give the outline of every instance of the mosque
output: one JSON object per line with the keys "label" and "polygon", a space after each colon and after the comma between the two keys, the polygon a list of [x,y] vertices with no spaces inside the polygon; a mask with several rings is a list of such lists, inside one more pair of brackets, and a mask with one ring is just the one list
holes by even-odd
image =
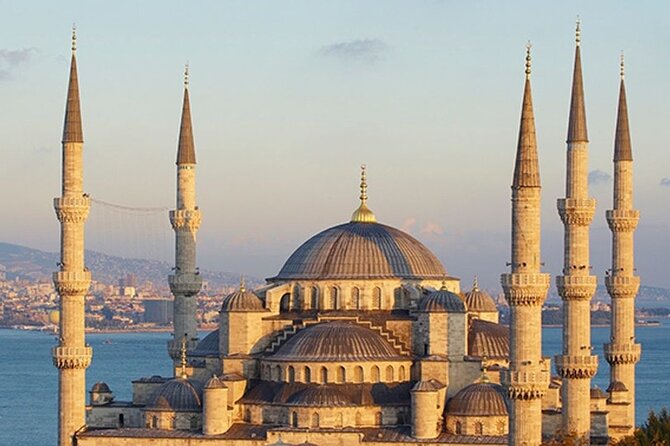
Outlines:
{"label": "mosque", "polygon": [[564,301],[564,353],[554,358],[556,372],[541,351],[541,310],[551,278],[540,270],[540,182],[531,91],[530,46],[527,51],[522,111],[512,186],[512,238],[510,272],[500,277],[511,314],[510,326],[500,325],[495,301],[475,283],[466,292],[429,249],[409,234],[379,222],[368,205],[366,169],[361,168],[360,201],[349,221],[315,234],[293,252],[280,270],[259,289],[248,289],[242,281],[238,290],[222,299],[219,328],[199,340],[196,328],[196,297],[203,283],[196,267],[196,236],[202,216],[196,202],[196,156],[191,121],[188,76],[185,83],[177,159],[177,201],[169,216],[176,236],[176,264],[168,283],[174,296],[174,336],[167,346],[175,375],[136,377],[132,382],[132,401],[118,401],[106,383],[95,383],[86,396],[85,372],[93,354],[84,337],[84,299],[91,277],[84,263],[84,226],[90,201],[83,188],[83,140],[74,39],[63,138],[63,188],[54,205],[61,225],[61,269],[53,275],[61,301],[61,340],[53,350],[53,362],[59,370],[59,446],[151,445],[162,446],[360,445],[421,444],[535,446],[558,435],[573,435],[578,444],[602,444],[631,433],[634,427],[634,373],[641,346],[634,342],[633,304],[639,283],[633,267],[633,234],[639,215],[632,207],[632,158],[622,66],[614,158],[614,208],[606,213],[613,235],[613,264],[605,280],[613,302],[612,341],[605,346],[605,358],[611,368],[611,384],[606,391],[590,386],[599,362],[591,355],[589,301],[595,290],[596,278],[590,274],[588,230],[596,204],[588,195],[588,148],[578,28],[568,135],[566,197],[558,200],[558,212],[565,225],[565,268],[555,282]]}

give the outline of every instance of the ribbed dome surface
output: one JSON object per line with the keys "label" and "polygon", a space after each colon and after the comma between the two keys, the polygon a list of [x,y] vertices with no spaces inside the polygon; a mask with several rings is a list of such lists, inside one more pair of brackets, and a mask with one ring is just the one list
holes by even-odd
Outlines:
{"label": "ribbed dome surface", "polygon": [[424,312],[440,312],[461,313],[465,313],[466,309],[463,300],[457,295],[445,289],[441,289],[430,293],[419,300],[418,305],[418,310]]}
{"label": "ribbed dome surface", "polygon": [[217,329],[208,334],[197,344],[195,349],[189,355],[195,356],[199,356],[218,355],[219,349],[219,330]]}
{"label": "ribbed dome surface", "polygon": [[321,323],[304,328],[288,339],[271,358],[276,360],[289,361],[366,361],[396,359],[400,357],[399,353],[380,335],[372,330],[350,322],[334,321]]}
{"label": "ribbed dome surface", "polygon": [[206,389],[224,389],[228,387],[218,378],[219,377],[214,376],[208,380],[204,387]]}
{"label": "ribbed dome surface", "polygon": [[234,312],[257,311],[264,311],[264,308],[262,300],[252,292],[244,289],[240,289],[225,297],[222,304],[221,311]]}
{"label": "ribbed dome surface", "polygon": [[449,402],[447,406],[448,415],[473,416],[508,416],[508,408],[505,393],[505,389],[500,385],[486,382],[482,382],[469,385],[457,393]]}
{"label": "ribbed dome surface", "polygon": [[491,322],[478,319],[473,319],[469,327],[468,334],[468,355],[483,358],[483,357],[494,358],[509,358],[510,349],[509,344],[509,327]]}
{"label": "ribbed dome surface", "polygon": [[443,279],[446,273],[440,261],[421,243],[409,235],[397,229],[379,223],[361,223],[353,222],[332,227],[314,236],[298,248],[288,259],[277,276],[271,280],[284,280],[307,279],[311,280],[340,279],[372,279],[391,278],[414,279]]}
{"label": "ribbed dome surface", "polygon": [[465,302],[467,306],[468,311],[481,312],[497,312],[497,308],[492,298],[489,294],[475,286],[473,289],[465,294]]}
{"label": "ribbed dome surface", "polygon": [[111,390],[108,385],[104,382],[96,382],[92,387],[90,391],[92,393],[111,393]]}
{"label": "ribbed dome surface", "polygon": [[149,410],[168,411],[200,411],[202,406],[202,390],[199,384],[191,380],[180,378],[175,378],[161,385],[145,408]]}
{"label": "ribbed dome surface", "polygon": [[338,407],[351,406],[355,405],[351,399],[343,392],[334,387],[321,385],[314,385],[294,394],[288,399],[287,404],[299,406],[318,407]]}

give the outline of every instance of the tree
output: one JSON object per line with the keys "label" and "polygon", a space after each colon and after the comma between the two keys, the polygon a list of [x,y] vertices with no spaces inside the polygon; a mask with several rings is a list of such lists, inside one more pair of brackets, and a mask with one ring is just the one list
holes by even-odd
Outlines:
{"label": "tree", "polygon": [[649,414],[647,421],[630,436],[624,438],[617,442],[615,446],[670,446],[670,413],[667,408],[663,408],[657,413],[652,410]]}

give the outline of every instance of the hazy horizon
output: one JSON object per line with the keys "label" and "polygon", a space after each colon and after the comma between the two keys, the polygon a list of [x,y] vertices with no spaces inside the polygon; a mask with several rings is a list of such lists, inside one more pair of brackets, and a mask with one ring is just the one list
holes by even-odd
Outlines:
{"label": "hazy horizon", "polygon": [[[543,257],[546,273],[559,274],[562,265],[563,228],[556,210],[556,199],[564,196],[566,136],[574,47],[574,22],[578,13],[582,21],[582,56],[590,146],[590,194],[599,201],[591,230],[592,272],[601,279],[610,262],[610,234],[604,215],[612,200],[612,158],[621,50],[625,50],[627,95],[635,164],[635,206],[642,214],[636,237],[636,267],[644,285],[670,288],[667,266],[670,249],[670,157],[667,150],[670,89],[670,30],[666,25],[670,4],[655,2],[462,2],[428,0],[416,2],[363,2],[201,3],[191,7],[177,2],[66,2],[4,3],[2,23],[5,34],[0,52],[0,90],[5,106],[0,111],[0,130],[5,138],[0,176],[5,212],[0,228],[0,240],[50,251],[58,250],[59,232],[51,201],[60,191],[60,144],[67,83],[71,24],[77,22],[79,75],[85,143],[85,188],[95,199],[136,207],[174,207],[176,146],[181,108],[183,64],[189,60],[191,101],[198,167],[198,203],[204,216],[198,238],[198,262],[203,268],[271,277],[300,244],[321,230],[348,221],[358,202],[359,164],[368,164],[369,204],[380,222],[406,230],[435,252],[451,275],[460,276],[466,288],[476,273],[484,287],[495,288],[510,256],[510,192],[523,85],[524,46],[529,38],[533,44],[533,92],[543,190]],[[168,253],[173,246],[167,215],[156,235]],[[120,233],[113,241],[132,250],[131,234]],[[101,236],[99,227],[89,227],[91,240]]]}

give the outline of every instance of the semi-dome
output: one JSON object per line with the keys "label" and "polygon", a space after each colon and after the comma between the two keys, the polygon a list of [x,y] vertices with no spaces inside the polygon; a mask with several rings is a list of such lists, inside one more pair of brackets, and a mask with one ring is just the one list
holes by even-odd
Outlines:
{"label": "semi-dome", "polygon": [[505,390],[501,385],[489,382],[479,382],[467,386],[460,391],[448,402],[447,411],[448,415],[469,416],[508,416],[508,410],[507,401],[505,395]]}
{"label": "semi-dome", "polygon": [[342,407],[354,405],[353,401],[343,392],[332,386],[324,385],[310,385],[310,386],[292,395],[288,399],[287,404],[296,406],[319,407]]}
{"label": "semi-dome", "polygon": [[178,377],[170,380],[159,387],[153,395],[149,403],[146,407],[147,410],[166,411],[176,411],[199,412],[202,407],[202,389],[199,383],[183,378]]}
{"label": "semi-dome", "polygon": [[425,312],[438,312],[461,313],[465,313],[466,311],[465,305],[462,299],[456,294],[447,290],[444,286],[442,289],[433,292],[421,298],[418,303],[418,311]]}
{"label": "semi-dome", "polygon": [[479,289],[476,278],[471,291],[465,293],[465,302],[469,311],[478,312],[497,312],[497,308],[493,299],[489,294],[484,291]]}
{"label": "semi-dome", "polygon": [[205,336],[202,340],[200,340],[193,351],[188,354],[191,356],[205,356],[218,355],[219,351],[219,330],[217,329],[211,332]]}
{"label": "semi-dome", "polygon": [[479,319],[473,319],[470,323],[468,329],[468,355],[482,358],[486,357],[490,359],[508,359],[510,351],[509,344],[510,334],[508,326],[503,325]]}
{"label": "semi-dome", "polygon": [[446,273],[443,266],[433,253],[417,240],[408,234],[392,227],[378,223],[353,221],[327,229],[314,236],[299,247],[288,259],[273,281],[306,279],[306,280],[371,279],[397,278],[415,280],[439,280],[445,277]]}
{"label": "semi-dome", "polygon": [[246,289],[242,283],[239,289],[225,297],[222,304],[221,311],[230,312],[264,311],[264,306],[262,300],[252,292]]}
{"label": "semi-dome", "polygon": [[377,332],[352,322],[338,321],[332,321],[309,326],[299,331],[287,340],[270,359],[276,360],[305,362],[316,361],[320,362],[331,361],[345,362],[350,361],[364,361],[405,359]]}

